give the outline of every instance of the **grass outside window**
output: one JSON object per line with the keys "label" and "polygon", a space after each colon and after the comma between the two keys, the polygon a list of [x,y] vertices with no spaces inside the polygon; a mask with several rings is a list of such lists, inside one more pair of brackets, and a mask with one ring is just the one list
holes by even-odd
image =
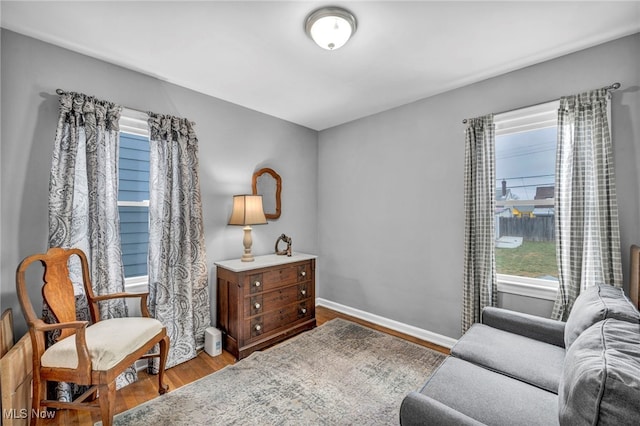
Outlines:
{"label": "grass outside window", "polygon": [[557,279],[558,275],[555,241],[545,242],[523,241],[522,245],[516,248],[496,248],[496,265],[497,273],[502,274],[536,278],[548,278],[553,277]]}

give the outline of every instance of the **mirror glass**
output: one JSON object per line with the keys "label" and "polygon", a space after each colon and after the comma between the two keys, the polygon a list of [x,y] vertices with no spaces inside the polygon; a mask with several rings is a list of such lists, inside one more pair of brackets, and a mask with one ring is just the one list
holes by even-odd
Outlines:
{"label": "mirror glass", "polygon": [[253,195],[263,195],[263,206],[266,219],[276,219],[280,217],[281,211],[281,203],[280,199],[281,187],[281,178],[275,171],[269,168],[264,168],[254,173],[252,183]]}
{"label": "mirror glass", "polygon": [[257,178],[257,193],[263,195],[263,208],[266,213],[275,213],[276,209],[275,201],[276,187],[277,187],[275,179],[271,175],[267,174],[263,174]]}

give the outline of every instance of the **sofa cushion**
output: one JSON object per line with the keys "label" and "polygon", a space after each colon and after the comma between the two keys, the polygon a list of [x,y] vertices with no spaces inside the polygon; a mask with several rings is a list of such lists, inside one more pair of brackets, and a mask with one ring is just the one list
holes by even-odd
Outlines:
{"label": "sofa cushion", "polygon": [[559,385],[562,375],[562,369],[565,356],[565,349],[557,346],[481,324],[474,324],[458,341],[451,349],[451,355],[541,388],[557,394]]}
{"label": "sofa cushion", "polygon": [[640,324],[611,319],[607,319],[596,324],[583,332],[575,341],[568,351],[565,359],[563,377],[559,391],[559,416],[561,424],[570,425],[580,424],[619,425],[637,424],[640,414]]}
{"label": "sofa cushion", "polygon": [[622,288],[614,287],[610,285],[601,284],[587,288],[576,299],[566,322],[565,331],[565,347],[568,348],[582,332],[594,324],[602,320],[610,318],[637,323],[640,323],[640,314],[629,299],[625,295]]}
{"label": "sofa cushion", "polygon": [[558,425],[558,416],[557,395],[541,389],[454,357],[448,357],[431,376],[419,392],[468,417],[485,424],[498,425]]}

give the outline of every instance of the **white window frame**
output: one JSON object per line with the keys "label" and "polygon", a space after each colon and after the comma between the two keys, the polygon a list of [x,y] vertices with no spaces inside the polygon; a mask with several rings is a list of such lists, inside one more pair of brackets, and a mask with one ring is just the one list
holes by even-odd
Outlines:
{"label": "white window frame", "polygon": [[[148,124],[148,114],[127,108],[123,108],[121,112],[120,122],[119,120],[120,133],[128,133],[149,138],[150,134]],[[148,289],[149,277],[147,275],[125,278],[125,291],[146,292]],[[149,207],[149,200],[141,201],[118,201],[118,206],[137,207]]]}
{"label": "white window frame", "polygon": [[[498,136],[557,126],[557,111],[559,107],[559,100],[494,115],[495,131],[496,138]],[[497,288],[498,292],[506,293],[548,300],[556,300],[558,285],[557,281],[503,274],[497,274]],[[531,205],[533,200],[511,200],[496,202],[496,207],[524,205]],[[535,200],[535,205],[554,205],[554,200]]]}

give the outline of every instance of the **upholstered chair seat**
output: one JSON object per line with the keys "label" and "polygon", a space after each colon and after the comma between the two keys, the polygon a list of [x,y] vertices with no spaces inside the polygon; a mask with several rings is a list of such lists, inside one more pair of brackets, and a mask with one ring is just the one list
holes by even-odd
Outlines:
{"label": "upholstered chair seat", "polygon": [[[133,353],[163,330],[164,326],[157,319],[141,317],[133,317],[131,318],[118,318],[99,321],[95,324],[87,327],[85,333],[87,346],[91,361],[91,369],[95,371],[104,371],[109,370]],[[45,351],[41,358],[41,367],[64,368],[77,368],[78,364],[75,336],[74,334],[54,344]]]}

